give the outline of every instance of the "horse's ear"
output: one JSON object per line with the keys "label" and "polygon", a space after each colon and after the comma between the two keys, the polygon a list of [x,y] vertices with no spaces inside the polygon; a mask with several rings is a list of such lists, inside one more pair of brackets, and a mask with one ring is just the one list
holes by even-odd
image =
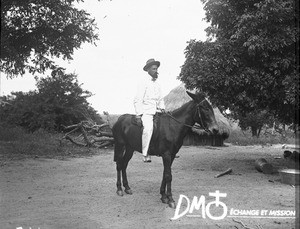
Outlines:
{"label": "horse's ear", "polygon": [[196,95],[188,91],[185,92],[194,100],[198,100],[197,99]]}
{"label": "horse's ear", "polygon": [[205,93],[201,92],[199,92],[198,91],[197,96],[199,100],[200,101],[204,100],[206,97]]}
{"label": "horse's ear", "polygon": [[186,91],[186,92],[194,101],[199,102],[205,99],[206,97],[204,93],[202,92],[198,92],[195,94],[194,94],[190,92]]}

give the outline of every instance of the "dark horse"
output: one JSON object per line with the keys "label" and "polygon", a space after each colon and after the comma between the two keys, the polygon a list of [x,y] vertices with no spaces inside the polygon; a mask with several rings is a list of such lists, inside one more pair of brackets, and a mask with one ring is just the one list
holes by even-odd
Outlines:
{"label": "dark horse", "polygon": [[[217,134],[218,130],[214,113],[212,107],[203,94],[194,94],[187,92],[188,94],[193,100],[185,104],[181,107],[171,113],[162,114],[159,118],[159,123],[154,130],[150,145],[149,154],[163,157],[162,158],[164,167],[162,183],[160,189],[161,199],[163,203],[168,203],[170,207],[175,208],[175,202],[172,197],[171,185],[172,179],[171,167],[176,154],[182,146],[184,138],[193,125],[197,122],[204,130]],[[112,129],[115,142],[114,155],[114,161],[116,162],[117,176],[117,194],[123,197],[123,191],[121,185],[121,175],[126,194],[133,194],[128,184],[126,170],[128,163],[132,157],[134,151],[142,152],[142,128],[139,126],[133,123],[134,115],[126,114],[119,117]]]}

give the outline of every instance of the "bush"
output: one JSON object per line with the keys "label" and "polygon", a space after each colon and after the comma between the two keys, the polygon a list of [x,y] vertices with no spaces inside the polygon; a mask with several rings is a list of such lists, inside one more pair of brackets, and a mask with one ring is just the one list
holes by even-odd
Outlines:
{"label": "bush", "polygon": [[[20,127],[9,125],[4,123],[0,123],[0,141],[10,142],[11,141],[22,140],[20,139],[24,138],[24,133],[25,131]],[[26,140],[25,138],[24,140]]]}
{"label": "bush", "polygon": [[284,144],[295,144],[295,139],[294,134],[290,132],[290,133],[285,136],[278,134],[273,134],[275,135],[269,134],[262,134],[259,138],[255,137],[253,137],[251,132],[249,131],[243,131],[239,129],[234,129],[236,130],[232,130],[230,134],[228,139],[224,142],[227,142],[236,145],[240,145],[244,146],[249,145],[263,145]]}
{"label": "bush", "polygon": [[55,132],[49,132],[43,129],[39,129],[32,133],[23,128],[0,123],[0,150],[1,156],[8,157],[18,158],[37,157],[52,158],[63,159],[67,157],[78,157],[94,155],[100,153],[99,149],[88,148],[84,147],[79,147],[72,144],[67,141],[61,142],[62,134]]}
{"label": "bush", "polygon": [[21,126],[32,132],[41,128],[46,130],[55,131],[61,130],[63,125],[66,126],[79,123],[84,120],[92,120],[98,124],[101,124],[101,117],[90,105],[86,99],[93,95],[88,91],[82,89],[80,84],[78,83],[77,76],[73,74],[62,74],[55,77],[48,77],[40,79],[36,78],[38,90],[26,93],[20,92],[15,92],[10,96],[4,97],[1,99],[8,104],[1,107],[0,112],[0,119],[8,123]]}

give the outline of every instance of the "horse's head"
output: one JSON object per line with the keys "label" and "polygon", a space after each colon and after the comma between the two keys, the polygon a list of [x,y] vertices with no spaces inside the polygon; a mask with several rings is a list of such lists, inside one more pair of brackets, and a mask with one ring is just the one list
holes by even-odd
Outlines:
{"label": "horse's head", "polygon": [[200,93],[194,94],[187,91],[187,93],[193,100],[196,104],[196,111],[194,117],[194,121],[200,125],[203,129],[214,134],[218,134],[218,127],[213,109],[210,103],[206,99],[204,94]]}

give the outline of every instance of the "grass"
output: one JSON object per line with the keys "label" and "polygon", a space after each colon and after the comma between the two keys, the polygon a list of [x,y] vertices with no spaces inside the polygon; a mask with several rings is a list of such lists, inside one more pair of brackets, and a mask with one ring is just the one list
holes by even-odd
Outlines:
{"label": "grass", "polygon": [[[20,127],[14,127],[6,125],[0,123],[0,157],[17,158],[26,158],[31,157],[36,158],[40,157],[45,158],[49,158],[64,159],[72,157],[84,157],[106,153],[111,153],[112,148],[102,149],[83,147],[76,146],[68,141],[66,140],[61,140],[64,134],[56,133],[50,133],[44,130],[39,130],[33,133],[29,133]],[[261,138],[252,137],[250,132],[244,132],[240,130],[232,130],[229,137],[225,142],[237,145],[245,146],[248,145],[262,145],[285,144],[295,144],[295,139],[292,133],[289,133],[287,137],[283,137],[280,135],[261,135]]]}
{"label": "grass", "polygon": [[225,140],[225,142],[231,143],[231,144],[244,146],[249,145],[264,145],[285,144],[295,144],[295,138],[293,133],[292,132],[288,132],[285,137],[279,134],[272,135],[270,134],[261,134],[259,138],[255,137],[252,137],[252,134],[248,131],[242,131],[238,129],[236,130],[232,130],[230,134],[228,139]]}
{"label": "grass", "polygon": [[0,153],[3,157],[16,158],[26,158],[31,157],[38,158],[36,157],[50,158],[65,159],[69,157],[79,157],[90,156],[102,153],[106,150],[100,150],[95,148],[81,147],[76,146],[66,140],[61,140],[64,134],[56,133],[50,133],[44,130],[39,130],[32,133],[27,132],[23,128],[19,127],[14,127],[0,124]]}

